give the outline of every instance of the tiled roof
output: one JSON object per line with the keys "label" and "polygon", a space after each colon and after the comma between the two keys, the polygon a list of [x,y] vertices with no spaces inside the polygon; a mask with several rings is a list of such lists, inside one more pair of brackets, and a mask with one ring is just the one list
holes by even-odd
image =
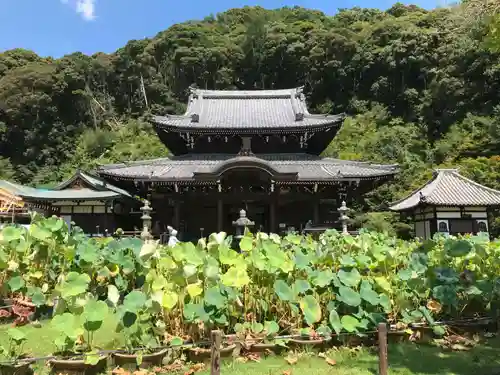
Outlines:
{"label": "tiled roof", "polygon": [[413,208],[421,204],[426,204],[438,206],[491,206],[500,205],[500,191],[489,188],[473,181],[459,174],[458,170],[454,169],[437,169],[434,174],[434,177],[424,186],[407,197],[393,204],[390,209],[396,211],[402,211]]}
{"label": "tiled roof", "polygon": [[312,115],[308,111],[304,96],[301,87],[285,90],[220,91],[192,89],[186,113],[182,116],[170,115],[153,117],[153,122],[160,126],[185,131],[235,130],[247,130],[256,129],[260,132],[273,129],[284,129],[288,130],[310,128],[321,128],[339,124],[344,119],[344,115]]}
{"label": "tiled roof", "polygon": [[132,198],[132,197],[128,192],[113,185],[105,181],[100,178],[81,171],[77,171],[72,177],[56,186],[53,190],[59,190],[57,191],[70,190],[66,188],[72,184],[76,179],[81,179],[94,188],[94,189],[102,192],[107,190],[127,197]]}
{"label": "tiled roof", "polygon": [[197,154],[189,154],[184,156],[118,164],[101,166],[98,172],[101,176],[113,177],[123,179],[134,179],[156,181],[166,181],[177,182],[194,180],[195,174],[216,173],[228,162],[240,163],[251,162],[267,166],[278,173],[283,174],[297,173],[297,181],[334,181],[346,179],[374,179],[394,175],[398,170],[396,165],[383,165],[321,157],[305,154],[261,154],[251,157],[245,157],[232,155],[218,154],[203,155]]}
{"label": "tiled roof", "polygon": [[51,200],[55,201],[60,200],[91,200],[110,199],[119,197],[121,194],[109,190],[103,191],[97,191],[85,188],[79,189],[54,190],[46,189],[40,189],[22,185],[3,180],[0,180],[0,189],[8,191],[12,194],[24,198],[22,199],[43,200]]}

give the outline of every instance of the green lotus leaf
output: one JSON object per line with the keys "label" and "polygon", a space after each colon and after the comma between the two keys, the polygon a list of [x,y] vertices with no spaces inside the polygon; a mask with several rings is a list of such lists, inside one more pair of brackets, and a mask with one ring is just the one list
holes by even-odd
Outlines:
{"label": "green lotus leaf", "polygon": [[264,329],[264,325],[261,323],[256,322],[252,322],[251,327],[251,329],[254,334],[258,334],[262,332]]}
{"label": "green lotus leaf", "polygon": [[186,263],[197,267],[203,265],[205,256],[204,257],[204,253],[191,242],[187,242],[183,244],[184,256],[184,260]]}
{"label": "green lotus leaf", "polygon": [[358,307],[361,303],[361,299],[360,295],[356,291],[351,288],[343,286],[342,285],[339,289],[339,294],[338,299],[339,299],[346,304],[353,307]]}
{"label": "green lotus leaf", "polygon": [[321,308],[317,300],[311,295],[306,295],[300,302],[300,306],[307,324],[311,326],[321,320]]}
{"label": "green lotus leaf", "polygon": [[205,311],[203,304],[197,304],[189,303],[184,305],[184,307],[183,314],[187,321],[192,322],[200,321],[203,322],[207,322],[211,319],[210,318],[209,314]]}
{"label": "green lotus leaf", "polygon": [[352,257],[348,255],[342,255],[340,259],[340,262],[341,266],[346,267],[354,267],[357,265],[355,259]]}
{"label": "green lotus leaf", "polygon": [[184,277],[188,279],[189,278],[197,274],[198,272],[198,270],[196,266],[191,264],[188,264],[183,267]]}
{"label": "green lotus leaf", "polygon": [[379,297],[377,293],[373,290],[372,286],[368,281],[364,280],[363,280],[361,284],[360,293],[361,298],[369,303],[374,306],[377,306],[379,303]]}
{"label": "green lotus leaf", "polygon": [[214,258],[210,256],[206,258],[206,262],[204,268],[204,275],[207,279],[216,280],[219,278],[219,262]]}
{"label": "green lotus leaf", "polygon": [[76,272],[69,272],[61,287],[61,294],[62,298],[66,299],[77,296],[86,292],[90,281],[90,277],[86,274],[80,274]]}
{"label": "green lotus leaf", "polygon": [[473,248],[473,244],[466,240],[462,240],[450,239],[445,242],[444,249],[448,255],[452,256],[453,257],[461,257],[465,256],[471,252]]}
{"label": "green lotus leaf", "polygon": [[200,295],[203,293],[203,289],[200,282],[195,284],[189,284],[186,288],[188,293],[192,298]]}
{"label": "green lotus leaf", "polygon": [[85,322],[84,328],[88,331],[95,331],[99,329],[102,325],[103,321],[108,314],[109,310],[107,304],[103,301],[90,300],[86,304],[84,308],[83,315]]}
{"label": "green lotus leaf", "polygon": [[343,329],[344,329],[348,332],[356,332],[358,327],[360,326],[360,323],[358,319],[353,316],[349,315],[345,315],[341,317],[341,322]]}
{"label": "green lotus leaf", "polygon": [[354,268],[350,271],[340,270],[337,274],[337,275],[339,279],[342,283],[343,284],[348,287],[355,287],[359,284],[361,280],[361,276],[358,270]]}
{"label": "green lotus leaf", "polygon": [[19,329],[17,328],[9,328],[6,332],[10,339],[16,342],[17,345],[19,345],[24,341],[28,338],[27,337],[25,333]]}
{"label": "green lotus leaf", "polygon": [[392,292],[392,287],[390,281],[386,278],[382,276],[377,276],[379,277],[375,277],[374,280],[378,287],[387,292]]}
{"label": "green lotus leaf", "polygon": [[412,271],[408,269],[404,269],[406,270],[400,270],[397,275],[398,275],[399,279],[403,281],[407,281],[411,279],[412,277]]}
{"label": "green lotus leaf", "polygon": [[244,236],[240,241],[240,247],[241,251],[249,252],[252,250],[253,246],[253,239],[252,237]]}
{"label": "green lotus leaf", "polygon": [[25,282],[23,278],[20,276],[14,276],[8,280],[7,285],[8,285],[10,290],[13,292],[19,291],[21,289],[25,286]]}
{"label": "green lotus leaf", "polygon": [[147,297],[146,296],[143,292],[139,291],[133,291],[131,292],[125,296],[123,303],[125,310],[135,313],[136,313],[144,308],[147,301]]}
{"label": "green lotus leaf", "polygon": [[221,276],[221,280],[224,285],[231,287],[240,288],[249,284],[250,283],[250,279],[247,273],[246,267],[240,266],[231,266],[225,274]]}
{"label": "green lotus leaf", "polygon": [[142,246],[140,250],[139,257],[142,261],[146,261],[148,260],[156,254],[158,250],[158,246],[157,242],[151,241],[146,241]]}
{"label": "green lotus leaf", "polygon": [[390,313],[392,309],[392,304],[390,298],[385,294],[379,294],[379,303],[383,308],[385,313]]}
{"label": "green lotus leaf", "polygon": [[166,291],[163,296],[162,301],[162,306],[166,309],[170,310],[174,308],[177,305],[178,301],[178,294],[175,293],[170,291]]}
{"label": "green lotus leaf", "polygon": [[36,239],[43,242],[47,241],[48,239],[52,237],[52,235],[51,231],[46,228],[41,227],[35,224],[35,225],[32,224],[29,229],[30,233],[31,236]]}
{"label": "green lotus leaf", "polygon": [[295,281],[292,287],[294,294],[297,295],[303,294],[312,288],[307,280],[303,280],[299,279]]}
{"label": "green lotus leaf", "polygon": [[48,218],[43,222],[44,228],[46,228],[52,232],[57,232],[61,230],[65,225],[65,221],[60,218],[53,216],[49,218]]}
{"label": "green lotus leaf", "polygon": [[342,326],[343,327],[338,313],[337,312],[337,311],[332,309],[330,312],[329,317],[329,321],[331,326],[338,335],[342,330]]}
{"label": "green lotus leaf", "polygon": [[221,264],[226,265],[232,265],[241,264],[241,255],[237,252],[230,248],[228,246],[225,242],[219,246],[219,260]]}
{"label": "green lotus leaf", "polygon": [[169,345],[173,347],[175,346],[179,346],[183,345],[184,341],[181,337],[172,337],[168,342]]}
{"label": "green lotus leaf", "polygon": [[315,286],[321,287],[325,287],[329,285],[332,282],[334,275],[331,270],[326,270],[324,271],[318,271],[316,275],[316,277],[314,277],[312,281]]}
{"label": "green lotus leaf", "polygon": [[266,321],[264,324],[264,329],[268,337],[271,336],[275,335],[279,332],[280,328],[277,322],[273,321]]}
{"label": "green lotus leaf", "polygon": [[10,242],[19,240],[24,237],[23,236],[23,229],[21,228],[16,227],[12,226],[7,226],[2,229],[0,238],[2,238],[4,242]]}
{"label": "green lotus leaf", "polygon": [[31,301],[34,305],[38,307],[42,306],[46,304],[46,298],[44,294],[41,289],[41,288],[36,287],[38,288],[35,288],[28,294],[31,299]]}
{"label": "green lotus leaf", "polygon": [[107,300],[111,302],[113,306],[117,306],[118,303],[120,298],[120,294],[116,286],[111,284],[110,283],[107,287]]}
{"label": "green lotus leaf", "polygon": [[282,280],[276,280],[274,284],[274,290],[275,292],[282,301],[290,301],[294,300],[294,295],[293,291],[287,283]]}
{"label": "green lotus leaf", "polygon": [[212,306],[216,306],[215,307],[220,309],[224,307],[226,302],[226,298],[221,294],[220,289],[216,286],[210,288],[205,291],[204,298],[205,304]]}

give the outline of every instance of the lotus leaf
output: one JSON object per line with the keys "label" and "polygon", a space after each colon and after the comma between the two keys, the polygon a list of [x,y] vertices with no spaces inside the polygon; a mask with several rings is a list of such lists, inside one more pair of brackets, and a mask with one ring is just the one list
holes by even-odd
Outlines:
{"label": "lotus leaf", "polygon": [[358,327],[360,327],[360,323],[358,319],[356,317],[349,315],[345,315],[341,317],[341,322],[343,329],[344,329],[348,332],[356,332]]}
{"label": "lotus leaf", "polygon": [[198,270],[196,266],[194,265],[188,264],[183,267],[184,276],[187,280],[188,279],[198,273]]}
{"label": "lotus leaf", "polygon": [[31,225],[29,230],[32,237],[38,240],[43,242],[46,241],[51,238],[52,234],[51,231],[46,228],[42,227],[39,226],[35,224],[36,225]]}
{"label": "lotus leaf", "polygon": [[264,329],[268,337],[271,336],[278,334],[280,328],[279,327],[278,323],[277,323],[274,321],[266,321],[264,324]]}
{"label": "lotus leaf", "polygon": [[311,287],[308,281],[307,280],[303,280],[299,279],[295,281],[292,288],[293,290],[294,295],[298,295],[303,294],[311,289]]}
{"label": "lotus leaf", "polygon": [[343,327],[340,319],[339,315],[336,310],[332,309],[331,311],[330,309],[329,320],[331,326],[338,335],[342,330]]}
{"label": "lotus leaf", "polygon": [[35,288],[29,288],[28,292],[28,296],[31,298],[31,302],[36,306],[39,307],[45,305],[46,301],[46,298],[41,288],[37,287],[33,287]]}
{"label": "lotus leaf", "polygon": [[294,299],[294,294],[292,289],[285,281],[281,280],[276,280],[274,284],[274,290],[275,292],[282,301],[293,301]]}
{"label": "lotus leaf", "polygon": [[139,256],[142,261],[146,261],[150,259],[150,258],[154,256],[156,257],[158,250],[158,243],[155,241],[146,241],[142,246],[140,251]]}
{"label": "lotus leaf", "polygon": [[257,334],[261,333],[264,329],[264,325],[261,323],[256,322],[252,322],[251,325],[251,329],[253,333]]}
{"label": "lotus leaf", "polygon": [[108,313],[108,307],[105,302],[101,301],[91,300],[86,303],[84,308],[83,315],[85,322],[84,326],[87,331],[95,331],[99,329],[102,325],[104,319]]}
{"label": "lotus leaf", "polygon": [[390,293],[392,292],[392,287],[390,282],[387,278],[382,276],[377,276],[379,277],[375,277],[374,280],[378,287],[382,289],[384,291]]}
{"label": "lotus leaf", "polygon": [[186,320],[193,322],[198,321],[205,322],[209,322],[210,318],[209,314],[205,311],[203,304],[197,304],[189,303],[185,305],[184,304],[184,309],[183,313]]}
{"label": "lotus leaf", "polygon": [[360,293],[361,298],[369,303],[374,306],[378,305],[379,303],[379,297],[377,293],[373,290],[372,286],[368,281],[364,280],[363,280],[361,284]]}
{"label": "lotus leaf", "polygon": [[136,313],[141,310],[145,307],[147,301],[147,297],[146,296],[143,292],[139,291],[132,291],[126,296],[125,296],[123,304],[124,308],[128,311],[134,313]]}
{"label": "lotus leaf", "polygon": [[204,276],[208,279],[213,280],[217,280],[219,277],[219,262],[214,258],[210,256],[208,256],[205,263],[204,270]]}
{"label": "lotus leaf", "polygon": [[300,306],[307,324],[311,326],[321,320],[321,308],[316,298],[311,295],[306,295],[300,302]]}
{"label": "lotus leaf", "polygon": [[224,285],[231,287],[240,288],[250,283],[250,279],[247,273],[246,267],[240,266],[231,266],[225,274],[221,276],[221,280]]}
{"label": "lotus leaf", "polygon": [[214,286],[205,291],[204,298],[205,303],[208,305],[215,306],[215,307],[220,309],[224,307],[226,302],[226,298],[221,294],[220,289],[216,286]]}
{"label": "lotus leaf", "polygon": [[391,311],[392,304],[390,298],[385,294],[379,294],[379,303],[383,308],[386,313],[390,313]]}
{"label": "lotus leaf", "polygon": [[348,287],[355,287],[359,284],[361,280],[361,276],[358,270],[354,268],[350,271],[340,270],[337,274],[337,275],[339,279],[342,283],[343,284]]}
{"label": "lotus leaf", "polygon": [[178,302],[179,298],[177,294],[171,291],[166,291],[163,295],[162,302],[162,306],[166,309],[170,310],[174,308]]}
{"label": "lotus leaf", "polygon": [[23,278],[20,276],[14,276],[8,280],[7,285],[8,285],[10,290],[13,292],[19,291],[21,289],[25,286],[25,282]]}
{"label": "lotus leaf", "polygon": [[346,304],[353,307],[358,307],[361,303],[361,299],[360,294],[356,292],[356,291],[349,287],[343,286],[342,285],[339,289],[339,294],[338,299],[345,303]]}
{"label": "lotus leaf", "polygon": [[120,298],[120,294],[116,286],[111,284],[110,283],[107,287],[108,291],[107,292],[107,298],[113,306],[117,306],[118,303]]}
{"label": "lotus leaf", "polygon": [[7,226],[3,228],[1,232],[2,238],[4,242],[10,242],[19,240],[24,237],[23,236],[23,229],[12,226]]}
{"label": "lotus leaf", "polygon": [[466,256],[473,248],[472,244],[469,241],[465,240],[458,240],[450,239],[445,242],[444,248],[447,254],[453,257],[459,257]]}
{"label": "lotus leaf", "polygon": [[244,236],[240,241],[240,248],[242,251],[249,252],[252,250],[253,246],[253,238],[248,236]]}
{"label": "lotus leaf", "polygon": [[196,297],[202,294],[203,293],[203,289],[201,283],[202,282],[199,282],[195,284],[189,284],[186,289],[187,289],[188,294],[193,298],[194,297]]}
{"label": "lotus leaf", "polygon": [[86,274],[80,274],[76,272],[69,272],[61,287],[61,294],[62,298],[66,299],[77,296],[86,292],[90,281],[90,277]]}
{"label": "lotus leaf", "polygon": [[323,271],[318,271],[312,281],[312,283],[316,286],[321,287],[325,287],[329,285],[332,282],[334,275],[331,270],[325,270]]}
{"label": "lotus leaf", "polygon": [[357,265],[355,259],[352,257],[348,255],[342,255],[340,259],[340,262],[341,266],[346,267],[354,267]]}

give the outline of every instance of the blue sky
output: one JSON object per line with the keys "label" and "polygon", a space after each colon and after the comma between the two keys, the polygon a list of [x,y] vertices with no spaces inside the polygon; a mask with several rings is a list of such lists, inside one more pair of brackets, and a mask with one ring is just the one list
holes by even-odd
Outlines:
{"label": "blue sky", "polygon": [[[116,0],[0,0],[0,51],[15,48],[24,48],[33,50],[41,55],[59,57],[70,52],[79,51],[89,54],[100,51],[111,52],[123,46],[128,40],[150,37],[176,23],[191,19],[200,19],[210,14],[245,5],[258,5],[268,8],[296,5],[319,10],[331,15],[339,8],[349,8],[356,6],[385,9],[391,6],[396,0],[298,0],[292,1],[278,0]],[[416,0],[410,2],[428,9],[441,5],[435,0]]]}

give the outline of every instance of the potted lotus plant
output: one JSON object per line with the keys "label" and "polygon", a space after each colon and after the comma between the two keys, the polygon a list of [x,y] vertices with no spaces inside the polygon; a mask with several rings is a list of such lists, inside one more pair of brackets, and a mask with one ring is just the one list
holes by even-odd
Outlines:
{"label": "potted lotus plant", "polygon": [[30,365],[32,361],[23,350],[23,347],[27,339],[27,338],[24,332],[17,328],[9,328],[6,332],[8,339],[6,345],[0,346],[0,356],[5,362],[0,365],[0,373],[3,375],[26,375],[31,373]]}
{"label": "potted lotus plant", "polygon": [[55,354],[56,358],[49,361],[49,364],[55,372],[60,373],[73,372],[77,371],[87,374],[94,374],[104,371],[106,367],[106,356],[101,354],[93,345],[94,334],[102,325],[104,319],[108,313],[108,307],[105,302],[101,301],[90,300],[86,302],[82,313],[78,315],[67,312],[60,315],[54,316],[50,324],[58,334],[54,342],[58,350]]}
{"label": "potted lotus plant", "polygon": [[147,297],[142,291],[131,291],[124,299],[123,304],[117,308],[118,322],[116,331],[122,333],[125,343],[124,351],[113,354],[115,365],[126,368],[148,368],[154,366],[161,366],[163,359],[168,354],[168,349],[162,348],[158,333],[159,329],[154,325],[155,315],[151,310],[151,305],[148,301]]}

